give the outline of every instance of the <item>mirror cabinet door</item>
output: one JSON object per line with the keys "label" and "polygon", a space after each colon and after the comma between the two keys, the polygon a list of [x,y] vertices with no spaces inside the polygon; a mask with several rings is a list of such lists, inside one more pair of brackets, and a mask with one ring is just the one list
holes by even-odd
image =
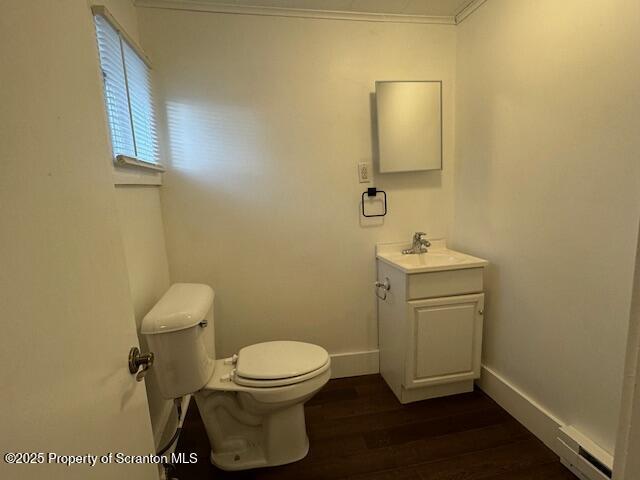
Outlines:
{"label": "mirror cabinet door", "polygon": [[433,170],[442,170],[442,81],[378,81],[376,85],[376,97],[379,169],[380,173]]}

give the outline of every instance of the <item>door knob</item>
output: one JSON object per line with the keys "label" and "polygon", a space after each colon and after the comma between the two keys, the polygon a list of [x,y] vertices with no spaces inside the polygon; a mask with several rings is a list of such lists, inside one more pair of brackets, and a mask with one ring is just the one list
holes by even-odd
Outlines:
{"label": "door knob", "polygon": [[138,348],[139,347],[131,347],[128,358],[128,366],[131,374],[136,374],[136,381],[140,382],[145,376],[147,372],[154,362],[154,353],[152,352],[142,354]]}

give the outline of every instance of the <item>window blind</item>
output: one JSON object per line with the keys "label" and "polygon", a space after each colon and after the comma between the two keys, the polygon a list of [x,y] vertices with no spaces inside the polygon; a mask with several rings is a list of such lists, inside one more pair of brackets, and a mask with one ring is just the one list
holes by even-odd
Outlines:
{"label": "window blind", "polygon": [[148,66],[122,37],[116,29],[102,15],[95,15],[95,21],[99,53],[104,82],[105,101],[114,156],[123,155],[148,162],[158,163],[159,156],[151,82],[151,73]]}

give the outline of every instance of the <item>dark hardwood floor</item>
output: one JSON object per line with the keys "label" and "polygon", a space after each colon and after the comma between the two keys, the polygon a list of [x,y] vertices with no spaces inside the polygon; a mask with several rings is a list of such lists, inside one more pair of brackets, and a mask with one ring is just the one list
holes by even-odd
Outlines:
{"label": "dark hardwood floor", "polygon": [[197,453],[199,461],[195,464],[176,465],[175,477],[181,480],[216,479],[306,479],[403,480],[407,479],[438,480],[577,480],[574,476],[560,464],[558,457],[512,417],[481,391],[448,397],[401,405],[378,374],[330,381],[306,406],[307,429],[310,440],[310,452],[305,459],[290,465],[232,473],[218,470],[209,463],[209,442],[194,401],[190,406],[176,452]]}

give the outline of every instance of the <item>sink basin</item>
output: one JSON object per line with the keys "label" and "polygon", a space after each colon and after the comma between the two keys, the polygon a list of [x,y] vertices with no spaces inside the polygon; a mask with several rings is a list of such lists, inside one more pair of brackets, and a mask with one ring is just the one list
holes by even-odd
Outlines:
{"label": "sink basin", "polygon": [[378,259],[407,273],[416,273],[434,271],[440,271],[482,267],[488,264],[486,260],[445,248],[444,241],[432,241],[432,246],[427,253],[417,254],[402,254],[402,250],[408,246],[402,243],[394,244],[382,244],[377,246],[376,250]]}
{"label": "sink basin", "polygon": [[400,255],[390,255],[388,259],[395,263],[404,266],[408,268],[428,266],[432,267],[452,265],[458,264],[464,262],[464,258],[461,257],[452,252],[427,252],[429,253]]}

